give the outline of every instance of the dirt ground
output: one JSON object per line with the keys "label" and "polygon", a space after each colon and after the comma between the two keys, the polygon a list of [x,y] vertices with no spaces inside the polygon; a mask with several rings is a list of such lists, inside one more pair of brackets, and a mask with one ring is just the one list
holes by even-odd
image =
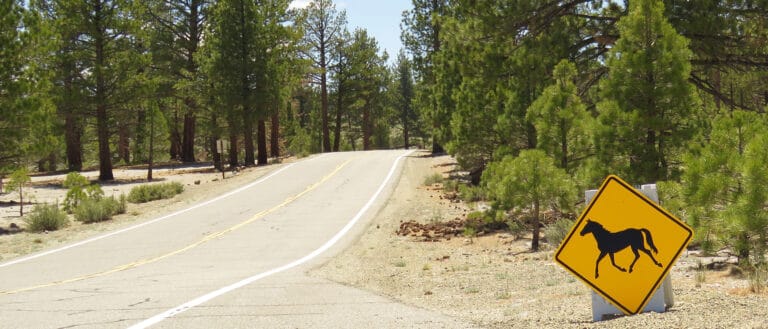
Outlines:
{"label": "dirt ground", "polygon": [[444,197],[440,189],[424,185],[425,178],[437,172],[447,177],[456,163],[449,157],[428,157],[422,152],[420,157],[411,157],[405,163],[404,172],[390,200],[355,245],[311,274],[351,286],[373,291],[406,303],[465,319],[487,328],[750,328],[768,328],[768,299],[765,294],[751,294],[748,277],[732,274],[729,266],[716,270],[698,271],[699,263],[711,263],[714,259],[697,257],[695,252],[685,252],[671,272],[676,305],[664,314],[650,313],[592,324],[591,291],[553,261],[553,246],[544,245],[543,252],[529,253],[530,238],[518,238],[504,232],[470,239],[462,235],[449,240],[441,239],[437,242],[425,242],[423,237],[399,236],[395,233],[403,222],[411,220],[426,224],[452,221],[472,211],[471,206]]}
{"label": "dirt ground", "polygon": [[[685,252],[671,272],[675,297],[675,307],[663,314],[650,313],[595,323],[591,322],[590,290],[553,261],[553,247],[545,245],[542,251],[529,254],[530,240],[525,237],[519,238],[507,233],[499,233],[470,239],[463,236],[426,243],[423,239],[395,234],[403,221],[413,220],[424,224],[445,222],[461,218],[471,211],[471,206],[444,198],[440,189],[423,185],[426,177],[435,173],[446,174],[455,168],[451,157],[430,157],[423,151],[405,160],[402,175],[390,199],[357,241],[348,249],[324,265],[311,270],[311,274],[351,286],[375,292],[402,302],[464,319],[488,328],[768,328],[768,296],[750,292],[750,278],[727,266],[714,270],[698,271],[699,264],[712,263],[712,258],[699,258],[695,252]],[[185,187],[184,193],[171,199],[139,205],[129,204],[127,213],[104,223],[84,225],[74,221],[65,229],[45,234],[18,233],[0,235],[0,261],[98,235],[146,220],[216,196],[252,181],[274,169],[274,165],[247,169],[221,180],[221,174],[205,167],[169,168],[155,172],[158,181],[180,181]],[[63,176],[34,176],[30,194],[34,203],[63,201],[66,191],[59,186]],[[141,183],[146,174],[145,170],[115,169],[116,183],[103,186],[106,195],[118,195]],[[24,227],[18,215],[18,206],[9,202],[16,199],[15,194],[1,194],[0,199],[0,229],[9,229],[12,223]],[[96,177],[92,171],[85,176]]]}

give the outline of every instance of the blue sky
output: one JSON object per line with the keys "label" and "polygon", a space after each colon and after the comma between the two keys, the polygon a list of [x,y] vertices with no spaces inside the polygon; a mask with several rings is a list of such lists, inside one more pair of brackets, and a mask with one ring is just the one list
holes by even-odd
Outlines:
{"label": "blue sky", "polygon": [[[346,10],[347,14],[348,27],[351,33],[357,27],[366,29],[370,35],[374,37],[378,42],[381,50],[386,49],[390,56],[390,61],[392,63],[402,45],[400,39],[400,24],[402,16],[402,12],[411,8],[411,0],[334,0],[337,10]],[[309,3],[309,0],[294,0],[291,7],[302,7]]]}

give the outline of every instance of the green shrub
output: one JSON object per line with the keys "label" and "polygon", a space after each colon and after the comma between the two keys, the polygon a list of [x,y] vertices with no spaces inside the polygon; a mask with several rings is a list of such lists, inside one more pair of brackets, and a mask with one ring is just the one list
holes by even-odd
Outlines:
{"label": "green shrub", "polygon": [[466,202],[475,202],[485,200],[487,199],[486,192],[482,187],[478,186],[464,185],[459,185],[459,194],[462,200]]}
{"label": "green shrub", "polygon": [[32,211],[24,220],[26,222],[28,231],[35,232],[54,231],[66,226],[69,221],[65,212],[60,209],[57,205],[45,204],[39,204],[34,207]]}
{"label": "green shrub", "polygon": [[485,219],[487,216],[485,212],[481,211],[473,211],[467,214],[467,220],[470,221],[485,221]]}
{"label": "green shrub", "polygon": [[560,244],[570,231],[574,223],[573,221],[565,218],[561,218],[554,223],[544,228],[544,234],[547,241],[549,245],[555,246],[559,246]]}
{"label": "green shrub", "polygon": [[759,294],[763,292],[768,284],[768,268],[764,265],[752,267],[748,272],[748,275],[750,291],[754,293]]}
{"label": "green shrub", "polygon": [[306,130],[299,127],[294,127],[294,135],[288,141],[288,149],[290,153],[300,158],[308,156],[312,153],[312,139],[310,134]]}
{"label": "green shrub", "polygon": [[74,215],[77,220],[86,223],[91,223],[109,220],[121,210],[121,202],[113,197],[107,198],[96,198],[83,200],[74,210]]}
{"label": "green shrub", "polygon": [[117,214],[125,214],[127,210],[127,197],[123,194],[121,194],[117,201],[115,212]]}
{"label": "green shrub", "polygon": [[443,190],[446,192],[455,192],[459,191],[459,183],[455,180],[449,179],[445,179],[443,182]]}
{"label": "green shrub", "polygon": [[142,185],[132,188],[128,196],[127,201],[134,203],[143,203],[163,199],[171,198],[176,195],[182,193],[184,189],[183,185],[177,182],[167,183],[146,185]]}
{"label": "green shrub", "polygon": [[71,214],[77,206],[83,201],[90,198],[94,199],[103,197],[104,193],[100,186],[97,184],[92,184],[83,176],[77,172],[70,172],[66,177],[63,183],[63,187],[68,189],[64,202],[64,209]]}
{"label": "green shrub", "polygon": [[444,179],[442,175],[438,173],[434,173],[425,177],[423,185],[428,186],[434,185],[436,184],[443,183]]}

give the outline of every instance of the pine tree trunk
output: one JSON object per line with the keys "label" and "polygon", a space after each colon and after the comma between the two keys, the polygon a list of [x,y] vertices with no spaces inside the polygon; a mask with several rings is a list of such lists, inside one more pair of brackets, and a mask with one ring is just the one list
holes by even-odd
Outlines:
{"label": "pine tree trunk", "polygon": [[52,172],[56,171],[57,169],[57,153],[53,150],[48,156],[46,160],[47,164],[47,171]]}
{"label": "pine tree trunk", "polygon": [[149,144],[148,161],[147,180],[151,182],[153,179],[153,172],[154,150],[154,139],[155,131],[154,121],[155,117],[153,114],[150,118]]}
{"label": "pine tree trunk", "polygon": [[[434,19],[431,19],[433,35],[432,42],[432,51],[437,54],[441,48],[441,41],[440,39],[441,27],[440,23]],[[443,146],[439,144],[437,136],[440,126],[439,120],[434,120],[433,124],[432,149],[432,155],[436,155],[445,153]],[[438,0],[433,0],[431,2],[433,14],[443,14],[438,9],[440,6]],[[433,112],[436,116],[438,112],[438,105],[437,100],[433,100]],[[437,82],[433,72],[430,81],[433,87],[436,86]]]}
{"label": "pine tree trunk", "polygon": [[209,140],[209,144],[208,146],[211,151],[213,163],[215,169],[221,171],[223,170],[223,159],[222,154],[225,150],[221,150],[222,153],[219,153],[218,151],[217,143],[218,137],[211,137]]}
{"label": "pine tree trunk", "polygon": [[341,86],[339,86],[340,91],[337,91],[336,112],[335,124],[334,139],[333,151],[337,153],[340,149],[341,133],[342,113],[343,99],[341,90]]}
{"label": "pine tree trunk", "polygon": [[560,134],[561,156],[561,168],[568,171],[568,137],[566,124],[564,119],[561,119],[560,126]]}
{"label": "pine tree trunk", "polygon": [[23,217],[24,215],[23,209],[24,209],[23,189],[23,184],[20,184],[19,189],[20,208],[20,217]]}
{"label": "pine tree trunk", "polygon": [[[106,79],[104,71],[107,67],[106,58],[106,50],[104,36],[107,32],[100,29],[94,39],[95,51],[95,66],[93,74],[95,75],[96,83],[96,88],[95,93],[97,104],[96,109],[97,131],[99,150],[99,180],[106,181],[114,179],[112,168],[110,145],[109,119],[107,111],[107,100]],[[94,6],[94,16],[98,19],[102,19],[102,4],[98,1]],[[98,22],[96,26],[101,26]]]}
{"label": "pine tree trunk", "polygon": [[[322,127],[322,152],[329,152],[332,150],[330,140],[328,110],[329,104],[327,86],[326,60],[327,56],[326,51],[326,45],[323,41],[320,46],[321,84],[321,105]],[[321,31],[321,35],[320,39],[324,41],[324,36]]]}
{"label": "pine tree trunk", "polygon": [[237,135],[234,133],[230,133],[230,150],[228,150],[229,154],[229,163],[231,168],[233,169],[237,167],[238,163],[238,152]]}
{"label": "pine tree trunk", "polygon": [[404,147],[406,150],[410,148],[409,138],[409,134],[408,113],[408,108],[406,105],[403,110],[403,115],[402,117],[403,127]]}
{"label": "pine tree trunk", "polygon": [[[196,116],[192,113],[187,112],[184,116],[183,134],[183,138],[181,148],[181,158],[183,162],[191,163],[196,161],[194,151],[194,144],[196,125]],[[191,100],[185,103],[187,103],[189,107],[188,111],[192,111],[191,110],[193,106]]]}
{"label": "pine tree trunk", "polygon": [[[187,44],[186,55],[187,63],[186,68],[188,72],[194,76],[198,69],[197,65],[194,59],[197,52],[201,34],[200,31],[202,21],[199,10],[203,2],[198,0],[194,0],[189,3],[190,13],[186,20],[187,25],[189,40]],[[184,120],[182,147],[182,161],[187,163],[196,162],[195,154],[196,116],[197,104],[190,96],[185,102],[187,109]]]}
{"label": "pine tree trunk", "polygon": [[276,110],[276,113],[272,115],[271,121],[270,138],[270,145],[271,151],[270,153],[273,158],[277,158],[280,157],[280,145],[279,141],[280,135],[279,128],[280,130],[279,119],[279,114]]}
{"label": "pine tree trunk", "polygon": [[37,167],[38,165],[38,169],[37,171],[41,173],[43,172],[50,171],[54,171],[55,169],[52,170],[48,169],[54,166],[50,164],[52,163],[52,157],[56,158],[55,157],[55,155],[52,151],[48,156],[39,160],[38,159]]}
{"label": "pine tree trunk", "polygon": [[266,136],[266,124],[265,120],[258,120],[257,125],[257,165],[260,166],[267,165],[268,163]]}
{"label": "pine tree trunk", "polygon": [[130,139],[129,137],[130,133],[127,125],[123,124],[118,128],[118,154],[125,164],[130,164]]}
{"label": "pine tree trunk", "polygon": [[531,246],[532,251],[538,251],[539,247],[540,233],[540,205],[537,199],[534,203],[533,226],[533,230]]}
{"label": "pine tree trunk", "polygon": [[108,119],[106,105],[100,104],[97,108],[97,130],[99,150],[99,180],[103,181],[114,180],[112,169],[111,152],[109,142],[109,134]]}
{"label": "pine tree trunk", "polygon": [[244,146],[243,146],[245,153],[245,165],[249,167],[255,165],[256,158],[255,157],[254,140],[253,142],[254,129],[252,120],[250,118],[246,118],[243,126],[244,140],[243,139]]}
{"label": "pine tree trunk", "polygon": [[67,109],[65,115],[65,138],[67,161],[69,171],[81,171],[83,163],[83,149],[81,140],[82,134],[82,129],[78,121],[77,116],[73,113],[71,109]]}
{"label": "pine tree trunk", "polygon": [[[211,151],[214,167],[218,170],[222,171],[224,167],[222,153],[226,151],[222,149],[220,154],[217,149],[217,140],[221,138],[218,133],[214,133],[209,142],[209,148]],[[217,117],[214,112],[211,117],[209,124],[209,132],[215,132],[218,130],[217,123]]]}
{"label": "pine tree trunk", "polygon": [[182,140],[181,133],[179,130],[179,119],[178,110],[174,108],[174,118],[170,121],[168,126],[170,130],[170,151],[169,155],[172,160],[179,160],[181,156],[181,149],[182,151],[181,142]]}
{"label": "pine tree trunk", "polygon": [[145,125],[147,124],[146,109],[142,109],[144,108],[138,110],[137,117],[136,131],[134,132],[135,138],[133,153],[133,158],[135,162],[139,163],[143,163],[147,161],[147,157],[144,149],[145,145],[146,129]]}

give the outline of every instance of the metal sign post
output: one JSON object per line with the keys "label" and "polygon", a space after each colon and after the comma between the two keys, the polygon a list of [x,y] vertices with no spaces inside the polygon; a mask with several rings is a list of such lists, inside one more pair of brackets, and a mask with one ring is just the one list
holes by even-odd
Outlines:
{"label": "metal sign post", "polygon": [[655,185],[646,185],[638,191],[616,176],[609,176],[598,191],[586,191],[588,205],[558,249],[555,258],[557,262],[593,289],[593,320],[598,321],[608,314],[635,314],[645,311],[663,312],[673,304],[670,281],[666,279],[673,265],[692,238],[693,232],[687,225],[659,206]]}

